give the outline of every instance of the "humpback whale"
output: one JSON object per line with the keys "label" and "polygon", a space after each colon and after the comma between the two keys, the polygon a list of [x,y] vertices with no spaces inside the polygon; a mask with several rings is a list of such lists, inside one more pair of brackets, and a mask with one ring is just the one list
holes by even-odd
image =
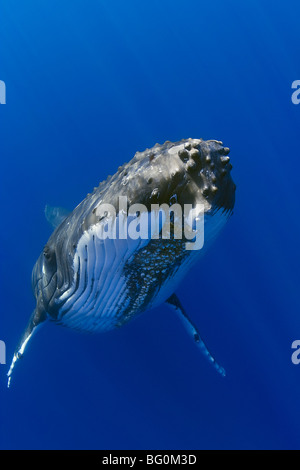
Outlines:
{"label": "humpback whale", "polygon": [[[47,207],[45,212],[55,229],[37,260],[32,273],[32,284],[36,305],[14,354],[8,374],[8,386],[10,386],[12,373],[17,362],[24,353],[26,346],[34,331],[48,319],[61,325],[81,331],[97,332],[110,330],[121,326],[140,314],[165,302],[178,313],[191,336],[200,349],[221,375],[225,375],[225,371],[216,361],[204,343],[195,324],[191,321],[175,292],[179,283],[206,250],[233,212],[236,187],[232,179],[229,149],[219,141],[188,138],[174,143],[169,141],[137,153],[129,163],[123,165],[90,193],[71,213]],[[111,227],[122,220],[128,229],[129,220],[137,222],[153,213],[153,207],[170,206],[176,203],[177,207],[203,208],[197,219],[203,218],[204,244],[202,249],[187,249],[186,237],[174,237],[176,223],[174,217],[170,219],[170,237],[162,237],[163,217],[156,218],[156,237],[152,232],[143,237],[120,237],[120,227],[114,237],[102,236],[111,221]],[[135,208],[129,218],[124,218],[124,212],[131,207]],[[101,211],[103,207],[113,207],[117,209],[113,215],[109,209]],[[135,209],[140,206],[145,207],[145,213]],[[125,201],[125,207],[120,208],[119,200]],[[178,225],[185,223],[182,217]]]}

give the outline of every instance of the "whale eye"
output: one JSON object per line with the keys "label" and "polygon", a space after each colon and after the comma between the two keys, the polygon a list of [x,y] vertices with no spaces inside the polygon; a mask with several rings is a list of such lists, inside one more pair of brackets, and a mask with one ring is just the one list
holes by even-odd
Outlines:
{"label": "whale eye", "polygon": [[44,248],[43,253],[46,260],[50,260],[52,258],[53,254],[54,253],[50,250],[49,246],[46,245]]}
{"label": "whale eye", "polygon": [[56,269],[56,257],[55,250],[54,250],[47,245],[44,248],[43,252],[45,263],[45,264],[47,267],[47,269],[54,270]]}

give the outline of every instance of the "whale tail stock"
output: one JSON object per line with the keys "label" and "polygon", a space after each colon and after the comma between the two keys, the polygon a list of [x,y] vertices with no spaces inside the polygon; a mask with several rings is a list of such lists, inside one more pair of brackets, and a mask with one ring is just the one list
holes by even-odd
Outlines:
{"label": "whale tail stock", "polygon": [[31,316],[27,326],[15,351],[13,357],[11,365],[7,375],[8,377],[8,382],[7,386],[10,387],[12,374],[16,364],[23,355],[26,347],[29,341],[33,334],[36,330],[39,325],[46,320],[46,315],[43,311],[42,313],[36,308],[33,312]]}

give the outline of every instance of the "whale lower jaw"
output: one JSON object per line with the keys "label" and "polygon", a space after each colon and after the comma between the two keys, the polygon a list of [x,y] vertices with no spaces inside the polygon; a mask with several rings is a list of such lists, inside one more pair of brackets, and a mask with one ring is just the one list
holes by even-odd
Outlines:
{"label": "whale lower jaw", "polygon": [[73,268],[74,275],[72,285],[63,292],[56,302],[60,305],[56,320],[59,324],[82,331],[97,332],[110,330],[120,326],[143,311],[156,307],[169,298],[191,267],[206,250],[208,246],[217,235],[228,219],[228,215],[219,211],[213,215],[206,215],[204,225],[205,229],[203,249],[198,251],[187,251],[183,240],[133,240],[129,238],[124,240],[116,239],[99,240],[98,235],[99,226],[96,224],[85,231],[78,243],[74,257]]}

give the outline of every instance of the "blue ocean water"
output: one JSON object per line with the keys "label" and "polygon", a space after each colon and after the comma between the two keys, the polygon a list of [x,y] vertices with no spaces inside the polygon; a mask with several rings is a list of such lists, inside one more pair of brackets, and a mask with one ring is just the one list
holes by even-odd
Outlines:
{"label": "blue ocean water", "polygon": [[151,0],[27,1],[2,0],[0,8],[0,79],[6,83],[6,105],[0,106],[1,192],[0,272],[1,280],[0,339],[6,342],[8,363],[34,306],[30,280],[32,267],[52,231],[44,217],[45,204],[73,209],[92,189],[138,151],[168,140],[174,141],[189,137],[221,140],[231,149],[232,175],[237,185],[236,205],[233,217],[206,256],[195,266],[176,292],[218,361],[226,368],[227,378],[221,378],[199,352],[172,311],[166,305],[148,312],[118,331],[88,337],[51,324],[45,325],[33,339],[8,391],[5,384],[8,366],[0,365],[0,449],[275,449],[300,448],[300,406],[299,397],[300,367],[291,363],[292,342],[300,338],[299,294],[299,140],[300,106],[293,105],[291,83],[300,78],[299,1],[256,0],[244,1]]}

